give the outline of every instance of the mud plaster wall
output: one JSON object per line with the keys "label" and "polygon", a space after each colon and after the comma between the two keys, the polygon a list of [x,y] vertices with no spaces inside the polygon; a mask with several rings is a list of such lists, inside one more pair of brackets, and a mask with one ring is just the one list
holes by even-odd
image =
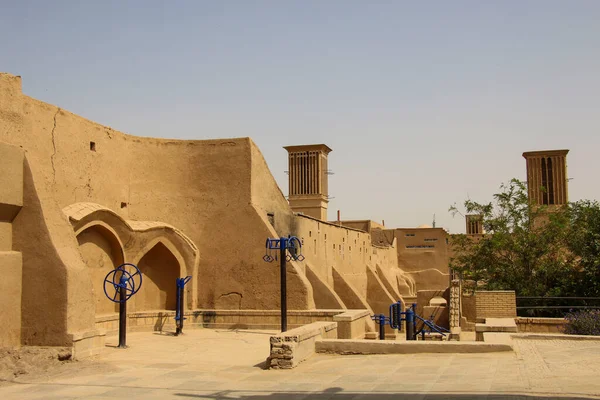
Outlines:
{"label": "mud plaster wall", "polygon": [[[108,207],[125,219],[163,221],[181,229],[197,244],[203,257],[198,275],[198,306],[205,308],[231,307],[273,309],[278,307],[278,271],[262,262],[264,239],[272,234],[252,204],[250,177],[254,144],[248,139],[200,141],[179,141],[132,137],[82,118],[59,108],[22,95],[19,78],[4,74],[0,78],[0,141],[22,147],[26,151],[25,197],[29,205],[15,222],[15,247],[24,254],[24,277],[32,278],[23,297],[23,324],[25,343],[63,344],[67,341],[66,332],[84,331],[93,326],[95,304],[89,270],[82,257],[73,230],[60,209],[77,202],[95,202]],[[290,278],[290,308],[307,309],[314,305],[308,282],[292,272]],[[256,173],[271,177],[269,170]],[[267,197],[282,196],[279,190]],[[46,304],[40,304],[38,298],[46,298]]]}
{"label": "mud plaster wall", "polygon": [[89,273],[94,291],[95,313],[97,315],[110,314],[118,312],[118,304],[106,300],[104,292],[104,277],[117,265],[121,265],[124,261],[122,251],[119,244],[110,240],[111,235],[104,232],[105,228],[98,226],[94,226],[87,229],[77,236],[80,252],[89,269]]}
{"label": "mud plaster wall", "polygon": [[443,228],[403,228],[401,229],[396,229],[396,233],[398,252],[398,265],[402,269],[410,276],[414,279],[417,290],[443,290],[449,286],[448,252],[447,233]]}
{"label": "mud plaster wall", "polygon": [[[265,238],[292,233],[304,238],[309,261],[313,263],[316,273],[326,281],[332,284],[331,269],[336,266],[344,278],[366,297],[368,285],[365,262],[377,273],[377,266],[395,275],[399,272],[392,249],[372,249],[369,234],[325,224],[321,231],[329,237],[320,245],[310,247],[311,234],[319,231],[319,222],[294,216],[255,144],[248,138],[194,141],[167,140],[130,136],[90,121],[57,107],[22,95],[20,78],[0,73],[0,141],[22,147],[26,155],[24,174],[24,208],[14,222],[14,249],[23,253],[23,278],[29,282],[23,293],[23,342],[27,344],[68,344],[69,334],[93,329],[98,299],[92,280],[96,279],[85,262],[103,257],[106,263],[117,257],[100,238],[93,239],[81,237],[79,243],[62,209],[75,203],[90,202],[101,204],[127,220],[164,222],[180,229],[198,246],[201,259],[196,279],[197,295],[190,303],[200,308],[275,309],[279,307],[279,269],[262,261]],[[312,288],[305,274],[303,263],[288,263],[288,308],[293,309],[310,309],[315,307]],[[139,262],[126,253],[124,260]],[[268,213],[273,214],[274,224],[270,223]]]}
{"label": "mud plaster wall", "polygon": [[391,285],[397,288],[395,275],[402,272],[397,266],[396,247],[376,247],[371,244],[371,235],[368,233],[320,221],[304,216],[296,216],[294,233],[303,243],[303,254],[306,258],[306,262],[318,276],[322,280],[332,287],[334,283],[333,268],[337,270],[340,274],[362,297],[367,298],[368,276],[366,269],[370,268],[377,273],[377,266],[387,274],[379,279],[389,279]]}

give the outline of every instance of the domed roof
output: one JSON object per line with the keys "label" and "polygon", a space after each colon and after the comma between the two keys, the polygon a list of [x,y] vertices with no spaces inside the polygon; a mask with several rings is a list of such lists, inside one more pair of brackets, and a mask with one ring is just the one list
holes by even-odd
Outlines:
{"label": "domed roof", "polygon": [[417,228],[432,228],[432,226],[426,224],[422,224],[422,225],[417,226]]}

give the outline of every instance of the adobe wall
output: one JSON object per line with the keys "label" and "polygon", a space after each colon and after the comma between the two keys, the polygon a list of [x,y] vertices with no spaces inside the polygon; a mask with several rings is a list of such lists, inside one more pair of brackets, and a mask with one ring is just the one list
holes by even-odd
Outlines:
{"label": "adobe wall", "polygon": [[18,347],[21,342],[21,308],[22,286],[22,253],[13,250],[13,222],[23,206],[23,178],[24,152],[20,148],[0,143],[0,194],[0,292],[1,296],[0,323],[2,330],[0,337],[0,347]]}
{"label": "adobe wall", "polygon": [[[269,170],[265,161],[257,146],[252,146],[252,174],[251,178],[252,204],[262,218],[273,228],[278,236],[295,235],[302,241],[305,261],[294,264],[306,275],[312,279],[311,284],[315,288],[314,295],[316,308],[343,308],[350,307],[342,301],[353,297],[353,304],[364,306],[376,302],[375,298],[382,296],[385,302],[391,301],[388,305],[402,297],[398,290],[397,275],[402,273],[397,266],[396,246],[373,246],[370,233],[332,222],[323,221],[304,215],[291,215],[288,203]],[[377,267],[387,274],[380,278],[383,291],[378,295],[372,294],[368,297],[368,276],[367,269],[371,268],[377,275]],[[345,285],[335,285],[334,268],[345,281]],[[387,289],[389,296],[383,294]],[[346,285],[352,286],[349,291]],[[356,298],[355,293],[362,301]]]}
{"label": "adobe wall", "polygon": [[398,250],[398,266],[413,278],[418,290],[445,290],[449,285],[449,280],[447,232],[442,228],[400,228],[395,230]]}
{"label": "adobe wall", "polygon": [[[305,216],[296,216],[293,233],[303,241],[303,254],[306,258],[305,263],[313,268],[320,278],[330,285],[334,285],[333,269],[337,270],[349,284],[353,286],[361,296],[366,296],[368,284],[367,267],[376,271],[378,265],[384,271],[398,270],[395,246],[385,247],[372,246],[371,235],[366,232],[318,220]],[[395,281],[392,286],[397,287]]]}
{"label": "adobe wall", "polygon": [[[278,270],[262,262],[265,237],[277,235],[255,207],[267,199],[280,197],[280,203],[285,201],[278,187],[252,191],[251,174],[256,147],[249,138],[199,141],[176,141],[129,136],[80,117],[57,107],[22,95],[20,78],[0,73],[0,141],[22,147],[26,153],[24,180],[24,208],[14,222],[14,248],[23,253],[23,277],[29,281],[23,292],[23,343],[64,345],[69,339],[67,332],[78,332],[93,328],[95,303],[89,269],[83,259],[73,229],[61,209],[74,203],[93,202],[105,206],[127,220],[162,221],[180,229],[198,245],[202,260],[199,265],[197,306],[204,308],[274,309],[278,307],[279,295]],[[289,309],[314,308],[311,289],[305,277],[293,271],[298,267],[292,264],[289,279]],[[265,196],[254,201],[251,194],[260,192]],[[270,174],[267,169],[256,174]]]}
{"label": "adobe wall", "polygon": [[[192,308],[217,309],[273,310],[279,308],[279,269],[275,264],[263,262],[265,238],[291,234],[300,237],[304,243],[305,262],[288,262],[288,310],[316,309],[315,301],[336,308],[353,307],[387,313],[387,306],[401,297],[408,288],[399,267],[396,247],[373,245],[370,233],[293,214],[258,148],[249,138],[193,141],[158,139],[130,136],[22,94],[20,77],[0,73],[0,141],[23,149],[25,153],[23,176],[23,207],[12,223],[12,248],[23,255],[23,274],[21,343],[35,345],[70,345],[74,332],[92,338],[97,314],[110,314],[114,305],[100,305],[97,280],[114,264],[124,261],[137,263],[154,277],[153,283],[174,280],[177,270],[156,272],[162,264],[179,264],[181,274],[196,271],[188,306]],[[167,225],[178,228],[197,248],[194,254],[153,242],[154,236],[125,226],[126,221],[158,221],[166,226],[152,229],[168,230]],[[66,215],[71,206],[90,203],[102,206],[116,215],[103,217],[114,232],[115,241],[100,226],[86,229],[87,218],[95,218],[96,214],[76,218],[77,213]],[[150,297],[132,302],[132,308],[144,310],[173,302],[168,294],[149,284]],[[150,254],[145,260],[139,249]],[[315,296],[313,287],[320,288]]]}

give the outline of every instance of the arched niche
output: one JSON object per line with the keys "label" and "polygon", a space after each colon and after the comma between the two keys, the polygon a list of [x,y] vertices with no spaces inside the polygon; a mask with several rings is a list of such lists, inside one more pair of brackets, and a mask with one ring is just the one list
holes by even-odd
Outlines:
{"label": "arched niche", "polygon": [[124,255],[121,243],[116,234],[111,228],[100,222],[86,226],[77,233],[77,239],[81,256],[87,264],[93,289],[95,301],[95,315],[110,314],[118,312],[118,305],[108,300],[104,293],[104,278],[110,271],[124,262]]}
{"label": "arched niche", "polygon": [[162,241],[158,241],[142,256],[137,265],[141,272],[143,277],[142,287],[134,297],[136,311],[165,310],[175,310],[176,306],[176,279],[180,277],[181,264],[177,257]]}

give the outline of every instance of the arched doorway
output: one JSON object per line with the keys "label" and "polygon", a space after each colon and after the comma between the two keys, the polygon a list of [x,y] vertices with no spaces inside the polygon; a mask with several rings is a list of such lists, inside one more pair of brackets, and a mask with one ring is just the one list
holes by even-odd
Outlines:
{"label": "arched doorway", "polygon": [[116,267],[122,264],[124,258],[120,243],[111,231],[101,225],[93,225],[77,235],[80,253],[88,266],[92,282],[95,301],[95,315],[110,314],[118,312],[118,305],[108,300],[104,293],[104,279],[107,274]]}
{"label": "arched doorway", "polygon": [[143,276],[143,281],[141,289],[135,296],[135,311],[164,310],[175,310],[176,306],[176,280],[179,276],[180,272],[180,265],[177,259],[169,249],[163,243],[159,242],[139,260],[138,266]]}

